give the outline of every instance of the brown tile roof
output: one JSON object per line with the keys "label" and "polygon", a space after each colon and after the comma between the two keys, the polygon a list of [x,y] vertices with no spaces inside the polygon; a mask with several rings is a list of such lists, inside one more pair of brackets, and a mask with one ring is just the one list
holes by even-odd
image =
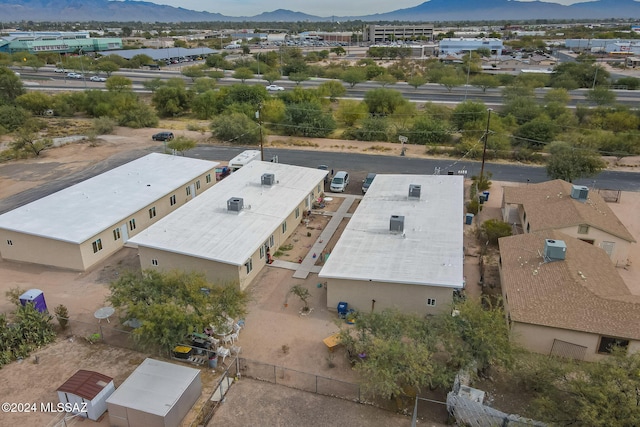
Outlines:
{"label": "brown tile roof", "polygon": [[[499,240],[502,275],[502,287],[507,299],[510,316],[513,321],[632,339],[640,340],[640,297],[631,294],[604,251],[587,243],[556,231],[547,231],[506,237]],[[567,247],[565,260],[545,262],[542,257],[545,239],[563,240]]]}
{"label": "brown tile roof", "polygon": [[113,379],[97,372],[85,370],[79,370],[56,390],[59,391],[76,395],[90,401],[101,392],[105,386],[109,384]]}
{"label": "brown tile roof", "polygon": [[630,242],[636,241],[632,235],[617,217],[597,192],[589,191],[588,199],[584,203],[571,198],[572,184],[562,180],[554,180],[537,184],[515,187],[504,187],[504,203],[509,204],[516,204],[523,205],[529,222],[531,231],[535,231],[556,229],[584,224],[594,227]]}

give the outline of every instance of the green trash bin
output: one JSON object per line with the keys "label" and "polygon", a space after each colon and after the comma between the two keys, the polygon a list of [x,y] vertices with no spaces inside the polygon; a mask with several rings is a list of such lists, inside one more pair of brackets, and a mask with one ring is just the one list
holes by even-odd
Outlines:
{"label": "green trash bin", "polygon": [[465,224],[467,225],[471,225],[473,220],[474,214],[468,213],[465,218]]}

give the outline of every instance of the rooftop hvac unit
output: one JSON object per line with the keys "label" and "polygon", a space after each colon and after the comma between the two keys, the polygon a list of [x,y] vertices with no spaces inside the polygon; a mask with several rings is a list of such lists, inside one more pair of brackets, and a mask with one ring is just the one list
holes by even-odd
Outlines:
{"label": "rooftop hvac unit", "polygon": [[420,199],[421,191],[421,185],[414,184],[410,184],[409,187],[409,191],[408,196],[409,198],[413,198]]}
{"label": "rooftop hvac unit", "polygon": [[571,198],[575,199],[581,202],[585,202],[587,200],[589,191],[588,187],[584,186],[573,185],[572,187],[571,194]]}
{"label": "rooftop hvac unit", "polygon": [[390,231],[394,233],[402,233],[404,229],[404,222],[405,216],[393,215],[390,218]]}
{"label": "rooftop hvac unit", "polygon": [[544,254],[545,260],[553,261],[558,260],[564,260],[566,255],[566,246],[565,242],[561,240],[557,240],[545,239]]}
{"label": "rooftop hvac unit", "polygon": [[234,198],[230,198],[227,202],[227,205],[228,211],[238,212],[242,211],[243,207],[243,199],[238,197],[232,197]]}
{"label": "rooftop hvac unit", "polygon": [[275,183],[275,175],[272,173],[263,173],[261,177],[261,185],[270,186],[274,185]]}

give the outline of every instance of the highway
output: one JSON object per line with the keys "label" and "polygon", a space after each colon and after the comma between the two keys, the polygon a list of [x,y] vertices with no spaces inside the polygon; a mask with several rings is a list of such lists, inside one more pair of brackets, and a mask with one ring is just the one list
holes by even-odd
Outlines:
{"label": "highway", "polygon": [[[444,86],[437,84],[426,84],[416,89],[404,82],[400,82],[386,87],[401,92],[404,97],[413,102],[420,103],[429,102],[454,105],[467,100],[481,101],[489,107],[499,109],[502,103],[501,88],[490,88],[483,92],[480,88],[466,85],[455,87],[449,92]],[[64,74],[54,73],[52,67],[46,67],[37,72],[25,69],[19,71],[25,87],[30,90],[61,91],[67,90],[104,89],[105,83],[92,82],[88,80],[89,74],[85,74],[86,80],[67,79]],[[171,78],[183,78],[188,85],[192,79],[182,76],[179,70],[162,70],[158,71],[144,70],[122,70],[113,74],[123,76],[133,80],[133,90],[137,92],[148,92],[143,86],[143,82],[156,78],[165,80]],[[344,98],[363,99],[367,91],[382,87],[379,83],[365,82],[358,84],[352,88],[345,84],[347,92]],[[614,90],[618,103],[632,108],[636,108],[640,99],[640,91]],[[587,89],[578,89],[569,92],[571,99],[568,105],[574,107],[579,104],[591,104],[586,99]],[[300,83],[300,87],[309,88],[317,87],[328,79],[313,78]],[[241,82],[228,76],[218,81],[218,86],[227,86]],[[295,87],[295,83],[289,81],[285,78],[276,82],[288,91]],[[542,100],[549,88],[540,88],[535,91],[537,99]],[[248,84],[261,84],[266,86],[269,82],[259,79],[251,79],[244,82]]]}

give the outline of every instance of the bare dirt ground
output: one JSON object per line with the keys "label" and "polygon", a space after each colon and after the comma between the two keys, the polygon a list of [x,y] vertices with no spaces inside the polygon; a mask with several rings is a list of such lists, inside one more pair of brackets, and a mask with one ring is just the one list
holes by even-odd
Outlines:
{"label": "bare dirt ground", "polygon": [[[24,264],[0,261],[0,312],[7,313],[12,307],[1,294],[14,287],[43,289],[49,308],[62,304],[68,306],[72,321],[71,331],[61,334],[57,342],[38,351],[28,360],[13,363],[0,370],[0,401],[17,402],[57,402],[56,388],[78,369],[90,369],[115,377],[117,387],[144,358],[143,354],[102,344],[90,345],[84,339],[86,329],[80,326],[99,327],[93,313],[102,306],[108,293],[107,284],[123,269],[137,267],[137,257],[133,249],[124,249],[87,273],[77,273]],[[356,382],[355,374],[350,370],[343,350],[339,348],[330,355],[322,342],[323,338],[338,330],[335,313],[326,310],[326,290],[314,274],[304,281],[291,279],[291,271],[268,266],[250,287],[252,301],[238,345],[242,347],[243,357],[349,382]],[[45,151],[40,157],[0,165],[0,199],[86,168],[126,151],[159,148],[149,137],[158,129],[133,130],[121,128],[113,135],[106,136],[96,143],[76,143]],[[316,150],[331,150],[392,155],[399,155],[399,144],[340,141],[290,139],[288,143],[294,148]],[[309,223],[298,227],[289,242],[291,249],[282,253],[281,259],[294,262],[305,255],[330,217],[314,212],[309,218]],[[287,411],[303,413],[303,409],[309,409],[309,417],[302,424],[310,424],[308,420],[320,420],[313,425],[325,425],[323,420],[339,419],[338,408],[320,414],[309,396],[292,397],[287,393],[271,390],[266,393]],[[468,295],[479,295],[478,247],[473,234],[473,226],[465,226],[465,271]],[[640,241],[640,193],[624,193],[620,204],[609,205]],[[3,414],[0,418],[0,426],[29,425],[56,425],[57,414]],[[300,316],[299,311],[302,303],[287,292],[295,284],[302,284],[312,292],[310,304],[313,310],[309,316]],[[476,221],[499,215],[502,183],[494,182],[489,202]],[[620,272],[639,285],[640,248],[637,244],[632,247],[632,266]],[[391,417],[388,421],[380,414],[353,421],[352,425],[398,425],[394,414],[384,412]],[[207,142],[207,136],[203,133],[184,130],[184,124],[163,123],[163,128]],[[257,402],[244,399],[232,389],[226,408],[239,410],[233,402],[240,401],[246,410]],[[423,147],[407,146],[407,156],[423,156]],[[211,386],[216,375],[209,369],[203,369],[207,386]],[[336,210],[341,198],[326,202],[325,211]],[[271,425],[288,425],[277,413]],[[439,413],[428,425],[436,425],[444,419]],[[285,138],[273,137],[274,145],[283,146]],[[335,234],[326,248],[331,251],[337,239]],[[108,417],[104,417],[100,425],[108,426]],[[39,364],[32,363],[34,355],[39,355]],[[347,224],[344,220],[339,231]],[[287,418],[297,419],[290,413]],[[631,166],[623,170],[635,170]]]}

